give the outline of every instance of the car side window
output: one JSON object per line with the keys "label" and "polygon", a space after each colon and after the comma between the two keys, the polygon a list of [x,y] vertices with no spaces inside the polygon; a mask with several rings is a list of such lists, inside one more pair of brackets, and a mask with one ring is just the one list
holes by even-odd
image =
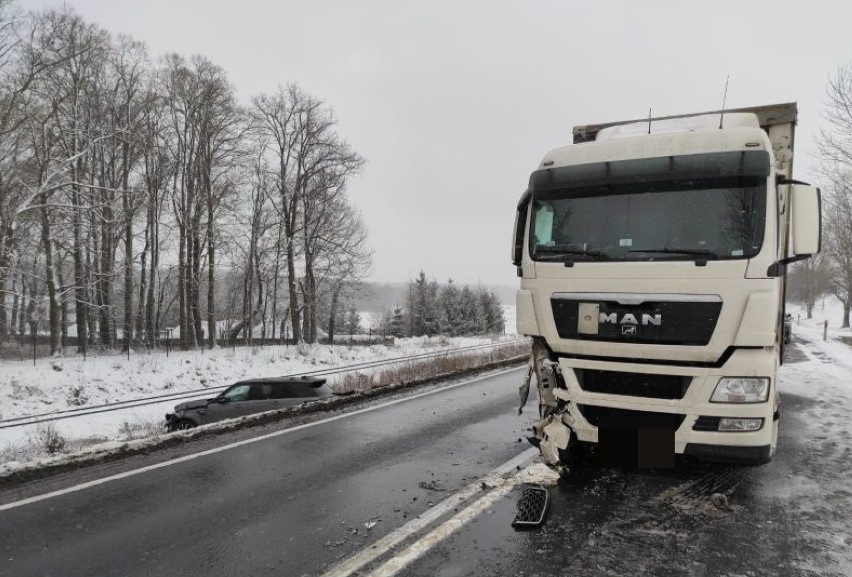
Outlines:
{"label": "car side window", "polygon": [[245,401],[248,397],[249,389],[249,385],[237,385],[230,389],[224,396],[231,401]]}
{"label": "car side window", "polygon": [[293,397],[290,390],[290,386],[284,383],[278,383],[273,387],[272,396],[271,398],[276,399],[287,399]]}
{"label": "car side window", "polygon": [[266,400],[272,398],[276,398],[273,394],[275,387],[269,384],[253,384],[249,393],[248,400]]}

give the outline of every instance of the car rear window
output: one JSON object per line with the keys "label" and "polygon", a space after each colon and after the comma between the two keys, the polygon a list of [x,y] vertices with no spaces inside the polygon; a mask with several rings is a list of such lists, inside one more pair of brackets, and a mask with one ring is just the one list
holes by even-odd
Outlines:
{"label": "car rear window", "polygon": [[290,398],[299,398],[316,397],[319,390],[304,384],[292,383],[279,383],[273,386],[273,398],[279,399]]}

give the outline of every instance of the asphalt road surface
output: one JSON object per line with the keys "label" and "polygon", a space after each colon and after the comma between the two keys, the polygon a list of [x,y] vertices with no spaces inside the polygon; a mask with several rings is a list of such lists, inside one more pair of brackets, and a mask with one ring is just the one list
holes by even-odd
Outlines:
{"label": "asphalt road surface", "polygon": [[[533,399],[524,416],[517,416],[517,388],[522,372],[516,370],[305,427],[152,470],[0,511],[0,576],[147,575],[344,575],[351,570],[359,575],[474,576],[512,575],[525,576],[685,575],[704,576],[833,576],[850,574],[850,491],[843,489],[852,472],[849,426],[841,422],[817,435],[803,420],[823,401],[784,393],[779,452],[770,464],[755,468],[681,461],[677,470],[627,471],[579,466],[550,491],[551,503],[545,525],[521,532],[511,527],[520,490],[516,484],[492,484],[496,467],[509,478],[530,454],[523,438],[532,416]],[[819,372],[822,360],[799,345],[789,348],[788,363]]]}
{"label": "asphalt road surface", "polygon": [[517,388],[522,371],[514,371],[329,422],[315,424],[274,437],[10,509],[0,511],[0,575],[13,577],[132,576],[316,575],[334,561],[361,548],[428,510],[435,503],[527,448],[518,443],[527,421],[517,415]]}
{"label": "asphalt road surface", "polygon": [[[829,576],[852,575],[850,521],[852,457],[848,423],[827,423],[815,434],[804,420],[815,400],[783,393],[779,450],[772,462],[761,467],[743,467],[682,461],[676,470],[640,471],[603,470],[595,467],[575,467],[566,480],[550,491],[551,501],[547,523],[537,530],[517,531],[510,527],[516,511],[517,490],[409,566],[403,574],[434,577],[504,575],[533,577],[636,576]],[[788,348],[786,367],[808,361],[804,353],[806,343]],[[832,404],[831,398],[818,403]]]}

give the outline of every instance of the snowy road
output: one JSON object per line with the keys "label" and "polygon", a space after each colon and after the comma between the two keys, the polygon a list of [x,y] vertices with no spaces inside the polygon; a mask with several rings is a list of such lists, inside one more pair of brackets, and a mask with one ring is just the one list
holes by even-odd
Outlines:
{"label": "snowy road", "polygon": [[[583,467],[572,471],[570,480],[552,489],[549,519],[542,528],[518,533],[510,527],[518,490],[478,482],[502,464],[509,463],[527,448],[519,441],[531,415],[515,415],[519,371],[514,371],[307,426],[228,449],[216,448],[207,455],[21,506],[0,511],[0,575],[319,575],[350,559],[371,559],[360,574],[444,576],[479,575],[557,575],[834,576],[852,574],[852,485],[852,382],[852,349],[838,342],[822,343],[816,328],[802,327],[781,374],[782,410],[780,451],[769,465],[753,468],[687,463],[675,470],[626,472]],[[399,533],[407,540],[375,560],[369,553]],[[727,496],[727,506],[715,507],[710,497],[716,492]],[[0,492],[0,505],[11,498]]]}

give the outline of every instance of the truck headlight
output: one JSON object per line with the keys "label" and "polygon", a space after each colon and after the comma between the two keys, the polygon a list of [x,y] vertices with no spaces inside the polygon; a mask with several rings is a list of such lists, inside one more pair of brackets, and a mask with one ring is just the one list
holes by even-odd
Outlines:
{"label": "truck headlight", "polygon": [[710,402],[727,403],[754,403],[765,402],[768,398],[770,380],[766,377],[725,377],[720,379],[711,397]]}

